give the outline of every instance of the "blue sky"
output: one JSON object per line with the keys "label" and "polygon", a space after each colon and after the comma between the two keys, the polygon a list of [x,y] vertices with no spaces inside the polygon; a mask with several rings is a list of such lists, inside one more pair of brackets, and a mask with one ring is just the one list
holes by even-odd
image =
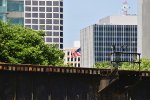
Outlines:
{"label": "blue sky", "polygon": [[[95,23],[100,19],[107,16],[114,15],[122,15],[122,10],[121,12],[122,4],[123,0],[64,0],[64,48],[73,47],[73,41],[80,40],[80,30],[86,27]],[[128,0],[129,6],[130,6],[129,13],[132,14],[137,14],[137,1],[139,0]]]}

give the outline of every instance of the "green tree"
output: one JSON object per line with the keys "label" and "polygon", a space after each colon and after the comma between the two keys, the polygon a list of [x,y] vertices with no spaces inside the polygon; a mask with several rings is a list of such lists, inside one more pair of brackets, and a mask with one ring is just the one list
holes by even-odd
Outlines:
{"label": "green tree", "polygon": [[0,62],[8,63],[12,63],[16,64],[20,63],[21,64],[30,64],[49,65],[63,65],[63,61],[64,53],[53,45],[49,45],[45,44],[43,40],[44,34],[42,31],[35,31],[29,28],[25,28],[22,26],[16,25],[12,25],[8,23],[5,23],[0,21]]}
{"label": "green tree", "polygon": [[95,67],[98,68],[102,68],[106,69],[111,68],[111,66],[110,62],[105,61],[103,62],[99,62],[95,63]]}

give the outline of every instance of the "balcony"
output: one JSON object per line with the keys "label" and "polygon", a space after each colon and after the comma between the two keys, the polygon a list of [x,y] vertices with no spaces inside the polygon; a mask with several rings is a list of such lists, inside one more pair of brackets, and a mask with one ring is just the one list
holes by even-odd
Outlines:
{"label": "balcony", "polygon": [[0,13],[7,13],[7,11],[6,6],[0,6]]}

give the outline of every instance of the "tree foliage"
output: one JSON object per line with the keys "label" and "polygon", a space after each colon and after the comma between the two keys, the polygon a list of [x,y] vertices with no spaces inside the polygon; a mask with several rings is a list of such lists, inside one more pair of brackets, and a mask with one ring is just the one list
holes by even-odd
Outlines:
{"label": "tree foliage", "polygon": [[[120,63],[118,67],[119,70],[134,70],[138,71],[139,69],[139,64],[135,63],[125,62],[124,63]],[[140,71],[150,71],[150,58],[142,58],[141,61],[140,67]],[[109,63],[111,62],[97,62],[95,65],[96,68],[110,68],[113,66]]]}
{"label": "tree foliage", "polygon": [[16,64],[20,63],[21,64],[30,64],[49,65],[63,65],[63,61],[64,53],[53,45],[49,45],[45,44],[43,40],[44,34],[42,31],[35,31],[31,29],[27,28],[25,28],[22,26],[16,25],[12,25],[8,23],[4,23],[0,21],[0,62],[8,63],[12,63]]}

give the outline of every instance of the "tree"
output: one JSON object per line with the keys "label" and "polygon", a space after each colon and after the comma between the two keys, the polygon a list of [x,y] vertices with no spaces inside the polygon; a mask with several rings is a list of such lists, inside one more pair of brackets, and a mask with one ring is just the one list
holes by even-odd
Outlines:
{"label": "tree", "polygon": [[102,68],[106,69],[111,68],[111,66],[110,62],[105,61],[103,62],[99,62],[95,63],[95,67],[98,68]]}
{"label": "tree", "polygon": [[25,28],[22,26],[16,25],[12,25],[8,23],[5,23],[0,21],[0,62],[8,63],[12,63],[16,64],[20,63],[21,64],[30,64],[49,65],[63,65],[63,59],[64,55],[63,51],[62,51],[55,47],[55,45],[49,45],[45,44],[43,40],[44,34],[42,31],[36,31],[29,28]]}

